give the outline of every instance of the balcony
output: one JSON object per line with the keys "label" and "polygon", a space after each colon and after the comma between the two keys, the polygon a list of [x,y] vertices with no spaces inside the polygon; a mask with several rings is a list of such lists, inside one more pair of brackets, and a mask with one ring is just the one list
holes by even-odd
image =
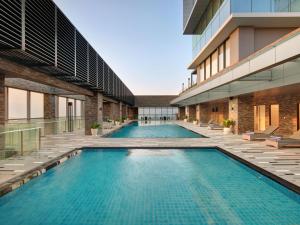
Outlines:
{"label": "balcony", "polygon": [[[228,20],[234,16],[242,13],[250,17],[249,13],[253,14],[255,13],[256,17],[266,16],[273,17],[276,15],[280,16],[287,17],[287,13],[291,13],[300,12],[300,0],[288,0],[284,1],[266,0],[243,0],[243,4],[238,0],[225,0],[221,6],[207,26],[201,35],[193,35],[193,58],[194,58],[201,53],[224,26]],[[245,22],[241,23],[235,22],[236,25],[244,25],[243,23],[246,23],[245,25],[251,25],[251,22]],[[293,13],[294,17],[299,17],[299,14],[294,14]],[[275,26],[274,24],[269,26]],[[286,26],[290,26],[288,23]],[[272,22],[268,23],[271,24]]]}

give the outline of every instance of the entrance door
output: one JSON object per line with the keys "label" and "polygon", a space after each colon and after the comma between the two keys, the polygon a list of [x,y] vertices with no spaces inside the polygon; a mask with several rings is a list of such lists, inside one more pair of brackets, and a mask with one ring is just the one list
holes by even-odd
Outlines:
{"label": "entrance door", "polygon": [[254,124],[255,122],[254,126],[256,131],[264,131],[266,129],[265,124],[265,105],[260,105],[258,106],[254,106]]}
{"label": "entrance door", "polygon": [[67,113],[67,128],[68,132],[72,132],[74,131],[73,120],[74,122],[74,117],[73,102],[68,102]]}
{"label": "entrance door", "polygon": [[270,108],[270,124],[271,126],[275,126],[278,127],[279,125],[279,106],[278,104],[276,105],[271,105]]}

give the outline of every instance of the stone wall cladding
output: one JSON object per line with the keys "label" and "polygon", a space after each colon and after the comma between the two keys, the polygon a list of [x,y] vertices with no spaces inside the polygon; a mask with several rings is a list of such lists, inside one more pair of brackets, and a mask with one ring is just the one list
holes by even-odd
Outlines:
{"label": "stone wall cladding", "polygon": [[95,122],[102,124],[103,120],[103,95],[99,93],[95,93],[94,96],[88,96],[86,97],[85,108],[85,133],[86,135],[90,135],[91,133],[91,125]]}
{"label": "stone wall cladding", "polygon": [[49,94],[44,94],[44,118],[47,119],[54,119],[56,116],[55,107],[56,109],[55,100],[55,95]]}
{"label": "stone wall cladding", "polygon": [[0,74],[0,125],[4,125],[5,121],[5,76]]}

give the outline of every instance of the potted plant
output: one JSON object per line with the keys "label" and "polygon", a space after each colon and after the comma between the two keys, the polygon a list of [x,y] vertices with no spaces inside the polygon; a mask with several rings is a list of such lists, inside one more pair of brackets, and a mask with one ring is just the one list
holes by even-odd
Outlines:
{"label": "potted plant", "polygon": [[98,135],[98,131],[100,127],[101,129],[101,125],[99,123],[95,122],[91,125],[91,132],[92,136],[97,136]]}
{"label": "potted plant", "polygon": [[188,117],[189,116],[185,115],[184,120],[184,122],[187,122],[188,121]]}
{"label": "potted plant", "polygon": [[235,123],[234,121],[229,119],[225,119],[223,122],[224,130],[223,128],[223,133],[227,135],[227,134],[231,134],[232,132],[232,128],[235,124]]}
{"label": "potted plant", "polygon": [[198,120],[196,119],[194,119],[193,122],[194,125],[197,125],[198,124]]}
{"label": "potted plant", "polygon": [[118,127],[121,123],[119,118],[118,117],[115,121],[115,123]]}

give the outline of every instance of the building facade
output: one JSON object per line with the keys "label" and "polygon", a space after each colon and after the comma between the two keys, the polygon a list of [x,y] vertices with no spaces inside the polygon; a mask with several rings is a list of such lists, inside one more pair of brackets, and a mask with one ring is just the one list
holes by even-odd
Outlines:
{"label": "building facade", "polygon": [[222,123],[224,119],[232,119],[236,121],[235,132],[240,133],[251,130],[260,131],[265,130],[269,125],[279,126],[277,134],[288,135],[299,129],[300,123],[299,111],[300,107],[300,61],[299,57],[300,51],[300,0],[294,0],[189,0],[183,0],[184,18],[183,24],[184,34],[192,36],[193,41],[192,45],[193,59],[188,69],[192,70],[188,85],[172,103],[180,106],[180,117],[188,117],[203,122],[207,122],[212,119],[216,123]]}

